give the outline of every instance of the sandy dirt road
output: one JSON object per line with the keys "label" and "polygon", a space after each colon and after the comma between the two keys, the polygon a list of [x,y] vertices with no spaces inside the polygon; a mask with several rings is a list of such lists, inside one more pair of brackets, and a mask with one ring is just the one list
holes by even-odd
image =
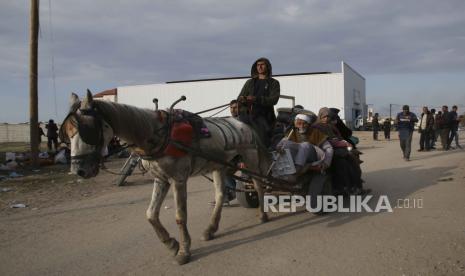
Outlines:
{"label": "sandy dirt road", "polygon": [[[397,140],[372,142],[368,133],[357,133],[362,136],[360,148],[363,152],[365,185],[373,190],[373,196],[387,195],[394,208],[394,212],[349,214],[339,213],[322,216],[316,216],[303,211],[295,214],[272,214],[270,223],[259,224],[256,209],[243,209],[233,200],[233,206],[224,209],[217,239],[207,242],[198,239],[208,222],[211,208],[207,203],[213,199],[212,185],[203,178],[191,178],[188,188],[188,224],[192,240],[192,262],[183,266],[176,265],[156,236],[145,216],[152,188],[145,178],[139,177],[130,186],[104,189],[90,197],[71,198],[37,209],[29,208],[0,213],[0,275],[255,275],[259,274],[278,275],[418,275],[465,275],[465,151],[459,150],[418,153],[418,135],[414,136],[412,162],[403,162]],[[170,191],[161,214],[161,220],[174,237],[179,236],[174,219],[173,199]],[[422,208],[395,208],[399,199],[422,200]],[[99,186],[112,176],[103,173],[90,184]]]}

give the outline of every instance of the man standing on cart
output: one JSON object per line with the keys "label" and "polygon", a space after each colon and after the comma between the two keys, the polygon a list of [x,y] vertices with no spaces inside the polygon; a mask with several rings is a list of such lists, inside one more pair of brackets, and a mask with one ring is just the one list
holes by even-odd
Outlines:
{"label": "man standing on cart", "polygon": [[274,111],[274,106],[278,102],[280,94],[280,82],[270,76],[272,76],[272,67],[270,61],[266,58],[260,58],[252,64],[251,75],[252,78],[247,80],[242,89],[238,98],[239,108],[239,120],[252,126],[257,132],[265,147],[269,147],[271,143],[271,138],[272,130],[276,120],[276,117]]}

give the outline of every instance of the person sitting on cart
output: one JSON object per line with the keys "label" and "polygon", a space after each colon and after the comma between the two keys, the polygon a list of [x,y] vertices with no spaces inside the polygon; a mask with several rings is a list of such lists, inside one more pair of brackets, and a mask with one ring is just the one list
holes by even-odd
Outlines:
{"label": "person sitting on cart", "polygon": [[334,186],[340,193],[351,194],[359,194],[363,192],[362,184],[360,163],[358,158],[359,157],[349,151],[347,147],[352,146],[347,140],[345,140],[337,127],[337,113],[325,107],[322,107],[319,112],[317,122],[311,126],[320,130],[328,136],[328,140],[331,144],[334,150],[334,154],[330,170],[334,178]]}
{"label": "person sitting on cart", "polygon": [[323,160],[318,167],[314,167],[314,169],[321,170],[327,169],[331,163],[333,153],[333,149],[331,145],[327,140],[328,136],[318,129],[310,127],[311,120],[310,116],[303,114],[299,114],[295,117],[294,124],[294,128],[290,130],[282,140],[277,144],[277,150],[281,151],[285,149],[289,149],[293,158],[296,169],[296,174],[286,177],[287,180],[292,182],[296,180],[298,176],[302,175],[308,171],[312,166],[312,162],[318,161],[320,156],[322,156]]}

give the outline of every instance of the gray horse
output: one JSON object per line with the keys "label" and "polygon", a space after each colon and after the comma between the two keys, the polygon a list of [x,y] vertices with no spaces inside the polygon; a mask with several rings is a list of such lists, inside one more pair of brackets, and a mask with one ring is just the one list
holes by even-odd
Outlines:
{"label": "gray horse", "polygon": [[[63,123],[60,132],[62,139],[68,140],[71,146],[71,171],[86,179],[98,175],[102,149],[107,146],[113,136],[118,136],[134,147],[131,149],[146,157],[142,162],[143,167],[151,173],[155,179],[151,202],[146,213],[148,219],[162,243],[170,250],[179,264],[184,264],[190,261],[190,247],[191,241],[187,226],[187,191],[186,187],[187,179],[192,176],[211,172],[215,189],[215,201],[219,203],[223,202],[223,180],[228,168],[224,165],[203,158],[193,154],[186,154],[181,157],[166,156],[163,151],[170,142],[168,138],[170,119],[169,113],[165,111],[154,111],[106,101],[94,100],[89,90],[86,97],[81,101],[75,93],[71,94],[71,106],[69,114]],[[227,162],[239,157],[249,170],[259,173],[265,172],[269,164],[266,152],[262,151],[257,142],[257,137],[249,126],[233,118],[212,118],[204,121],[211,133],[211,138],[195,139],[191,147],[201,152]],[[174,198],[176,206],[176,220],[180,233],[179,242],[169,234],[160,221],[159,216],[161,206],[171,185],[174,187]],[[205,240],[213,239],[218,228],[221,215],[222,204],[216,204],[209,224],[202,237]],[[260,201],[259,215],[261,222],[265,222],[269,219],[263,209],[263,183],[258,179],[253,178],[253,182]]]}

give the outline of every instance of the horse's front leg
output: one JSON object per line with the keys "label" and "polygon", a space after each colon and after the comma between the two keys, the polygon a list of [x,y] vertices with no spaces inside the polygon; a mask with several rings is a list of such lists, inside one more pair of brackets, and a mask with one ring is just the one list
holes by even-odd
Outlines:
{"label": "horse's front leg", "polygon": [[218,229],[219,223],[221,216],[222,207],[224,199],[224,180],[225,174],[223,170],[216,170],[212,172],[213,181],[215,189],[215,206],[211,217],[211,221],[208,227],[203,234],[202,239],[206,241],[214,238],[214,234]]}
{"label": "horse's front leg", "polygon": [[146,213],[147,218],[152,225],[158,237],[162,242],[171,251],[174,256],[178,253],[179,245],[175,239],[170,237],[167,231],[161,223],[159,216],[161,206],[168,192],[170,185],[166,180],[155,179],[154,186],[151,201]]}
{"label": "horse's front leg", "polygon": [[260,181],[254,178],[253,179],[254,187],[257,192],[259,200],[259,217],[261,222],[267,222],[268,220],[268,216],[264,211],[264,194],[263,183]]}
{"label": "horse's front leg", "polygon": [[176,222],[179,228],[180,232],[180,247],[178,252],[176,256],[176,261],[181,265],[189,262],[191,254],[190,249],[191,243],[191,239],[187,227],[187,177],[180,179],[173,179],[174,189],[174,197],[176,205]]}

